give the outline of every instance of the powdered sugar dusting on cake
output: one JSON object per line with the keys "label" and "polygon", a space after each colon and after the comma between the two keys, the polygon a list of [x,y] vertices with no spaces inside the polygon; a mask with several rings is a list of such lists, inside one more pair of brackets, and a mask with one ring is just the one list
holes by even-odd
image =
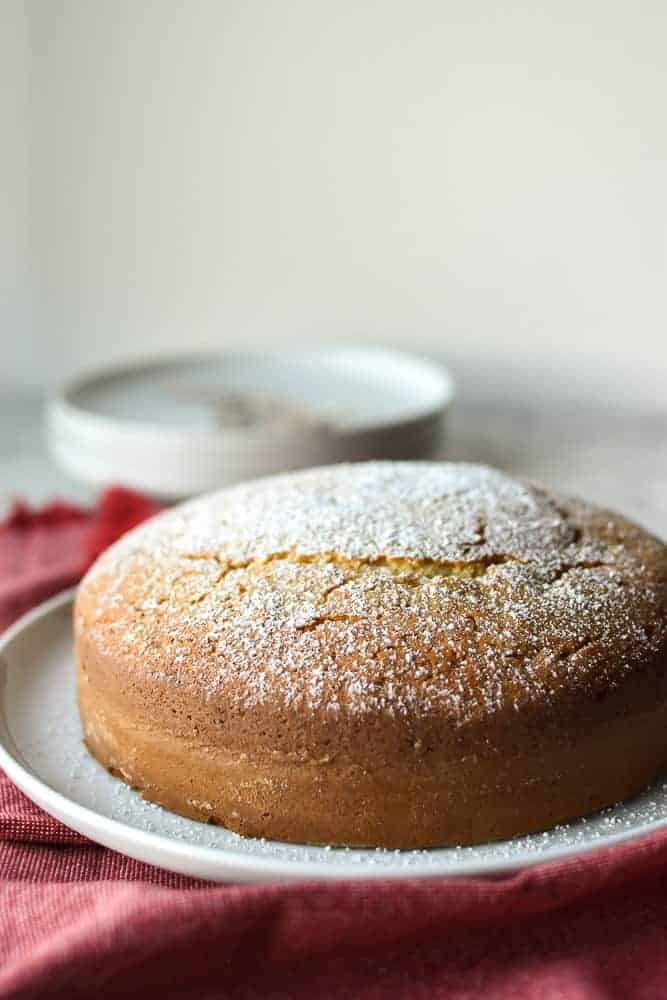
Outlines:
{"label": "powdered sugar dusting on cake", "polygon": [[[661,545],[593,512],[482,466],[441,463],[370,463],[326,468],[249,483],[190,503],[136,529],[99,560],[84,583],[78,609],[98,643],[134,659],[162,685],[196,687],[205,703],[216,699],[243,712],[269,699],[290,709],[335,715],[372,713],[413,719],[445,714],[459,727],[482,715],[558,698],[563,689],[601,691],[665,644],[664,583],[645,567],[647,552],[665,560]],[[610,650],[614,650],[614,672],[609,673]]]}
{"label": "powdered sugar dusting on cake", "polygon": [[117,550],[118,555],[135,545],[167,545],[172,554],[213,554],[236,561],[263,557],[287,550],[310,554],[334,551],[353,558],[400,556],[428,559],[463,560],[474,550],[476,558],[503,552],[524,559],[545,559],[560,556],[564,545],[573,540],[572,527],[562,518],[549,495],[485,466],[449,463],[400,463],[378,462],[311,470],[249,483],[193,502],[132,534]]}

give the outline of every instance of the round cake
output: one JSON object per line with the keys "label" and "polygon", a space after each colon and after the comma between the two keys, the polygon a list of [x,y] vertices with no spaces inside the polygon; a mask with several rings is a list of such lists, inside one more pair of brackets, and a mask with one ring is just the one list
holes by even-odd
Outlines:
{"label": "round cake", "polygon": [[667,550],[664,544],[622,517],[487,468],[471,464],[383,462],[321,468],[247,483],[172,509],[123,537],[96,562],[79,589],[75,609],[79,705],[87,748],[107,769],[156,803],[183,815],[222,824],[241,834],[308,843],[405,848],[471,844],[543,829],[629,797],[657,776],[667,763]]}

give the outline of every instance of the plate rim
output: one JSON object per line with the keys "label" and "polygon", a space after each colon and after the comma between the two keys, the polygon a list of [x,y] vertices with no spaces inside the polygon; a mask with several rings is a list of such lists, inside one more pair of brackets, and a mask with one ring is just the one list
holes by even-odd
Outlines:
{"label": "plate rim", "polygon": [[[283,364],[287,361],[317,358],[327,364],[341,359],[355,362],[372,357],[374,361],[404,367],[414,380],[420,378],[440,382],[438,400],[422,406],[409,416],[393,416],[388,419],[368,421],[341,432],[344,436],[356,436],[381,429],[393,432],[446,411],[456,399],[456,384],[454,376],[445,361],[409,349],[390,346],[372,341],[341,341],[324,339],[312,344],[305,343],[291,347],[276,345],[256,349],[239,346],[224,350],[176,351],[166,356],[148,354],[123,362],[102,365],[79,372],[52,390],[47,399],[47,409],[53,407],[71,419],[78,421],[92,432],[145,433],[148,443],[168,438],[175,446],[190,445],[194,436],[200,441],[218,441],[222,438],[238,439],[238,433],[228,429],[198,430],[163,424],[147,418],[109,415],[92,410],[81,403],[79,395],[89,385],[105,380],[115,380],[160,369],[219,362],[232,359],[273,361],[277,359]],[[290,431],[291,436],[299,436],[299,432]],[[244,432],[241,436],[245,442],[248,435]]]}
{"label": "plate rim", "polygon": [[[595,841],[585,842],[575,848],[566,845],[549,848],[536,855],[527,850],[513,857],[493,863],[475,859],[460,862],[454,867],[415,864],[408,867],[377,867],[372,862],[334,863],[263,857],[222,847],[194,845],[123,823],[81,804],[53,788],[14,756],[0,731],[0,766],[19,789],[51,816],[95,842],[138,860],[186,875],[211,881],[237,881],[370,880],[420,879],[506,876],[520,871],[601,851],[625,841],[638,841],[667,825],[667,816],[652,821],[637,829],[607,834]],[[55,612],[73,603],[77,588],[73,587],[59,593],[24,614],[0,636],[0,660],[15,640]],[[218,869],[219,876],[197,874],[197,859],[203,864]],[[5,712],[5,727],[9,734],[9,717]]]}

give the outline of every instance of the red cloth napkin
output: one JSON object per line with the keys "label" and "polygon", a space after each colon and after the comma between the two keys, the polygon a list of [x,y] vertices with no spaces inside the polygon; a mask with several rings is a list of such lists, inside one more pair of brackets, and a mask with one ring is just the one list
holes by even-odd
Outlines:
{"label": "red cloth napkin", "polygon": [[[0,773],[0,997],[150,997],[159,990],[163,997],[288,998],[440,998],[504,1000],[597,1000],[604,998],[663,1000],[667,995],[667,833],[500,879],[311,883],[259,886],[212,886],[144,865],[88,842],[39,810]],[[0,528],[0,623],[5,624],[33,603],[72,583],[106,543],[157,509],[149,500],[125,490],[110,490],[90,512],[60,502],[35,511],[18,504]]]}
{"label": "red cloth napkin", "polygon": [[24,502],[16,501],[6,520],[0,523],[0,632],[29,609],[62,590],[75,584],[95,558],[118,537],[161,509],[154,501],[133,491],[113,486],[102,494],[95,509],[87,510],[63,501],[53,501],[38,509],[32,509]]}

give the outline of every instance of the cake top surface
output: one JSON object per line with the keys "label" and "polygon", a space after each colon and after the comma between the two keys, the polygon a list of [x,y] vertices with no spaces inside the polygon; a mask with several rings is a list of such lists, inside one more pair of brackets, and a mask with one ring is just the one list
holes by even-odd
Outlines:
{"label": "cake top surface", "polygon": [[542,562],[561,562],[575,536],[572,527],[563,517],[554,498],[538,487],[527,485],[493,469],[479,465],[447,463],[376,462],[320,468],[251,482],[188,503],[132,536],[116,551],[118,556],[139,546],[152,548],[156,556],[162,548],[165,556],[210,553],[234,562],[265,558],[288,551],[308,555],[334,552],[346,557],[364,559],[395,557],[450,561],[466,560],[474,549],[475,558],[509,557]]}
{"label": "cake top surface", "polygon": [[613,684],[621,671],[660,653],[665,647],[665,546],[622,518],[479,465],[447,463],[379,462],[321,468],[247,483],[176,507],[132,532],[101,557],[84,580],[76,606],[79,623],[101,648],[136,660],[141,670],[168,683],[192,683],[206,699],[220,698],[246,707],[268,701],[328,713],[447,713],[460,726],[480,715],[555,696],[564,687]]}

